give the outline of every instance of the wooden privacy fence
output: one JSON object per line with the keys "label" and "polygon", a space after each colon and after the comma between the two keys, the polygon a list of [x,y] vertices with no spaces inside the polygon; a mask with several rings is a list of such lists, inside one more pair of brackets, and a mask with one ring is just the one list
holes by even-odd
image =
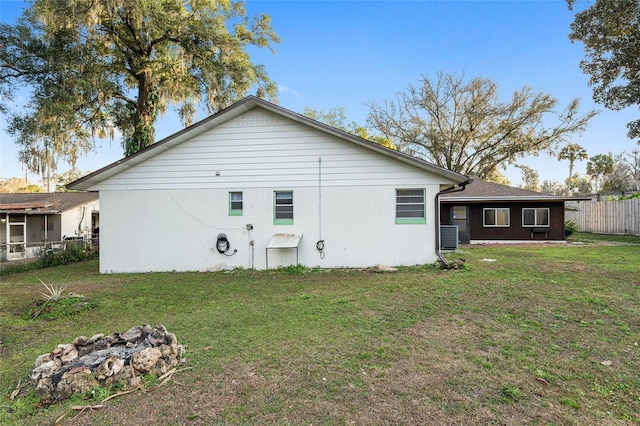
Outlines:
{"label": "wooden privacy fence", "polygon": [[580,231],[605,234],[615,234],[640,235],[640,198],[626,200],[606,201],[566,202],[565,220],[572,220],[577,223]]}

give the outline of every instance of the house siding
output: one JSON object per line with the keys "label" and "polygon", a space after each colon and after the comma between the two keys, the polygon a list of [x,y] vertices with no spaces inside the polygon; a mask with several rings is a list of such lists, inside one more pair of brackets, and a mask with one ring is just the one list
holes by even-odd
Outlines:
{"label": "house siding", "polygon": [[[445,225],[452,225],[451,212],[453,205],[469,205],[469,217],[470,239],[478,241],[511,240],[523,241],[536,240],[545,241],[564,240],[564,202],[549,202],[545,203],[527,202],[478,203],[453,203],[441,204],[441,223]],[[550,225],[548,232],[532,233],[532,226],[522,226],[522,208],[549,208]],[[510,208],[510,227],[484,227],[483,222],[483,208],[501,208]]]}
{"label": "house siding", "polygon": [[[440,189],[454,182],[396,158],[388,156],[284,116],[257,108],[230,119],[174,145],[161,145],[154,156],[128,158],[125,169],[91,185],[90,190],[100,190],[100,269],[102,273],[165,271],[206,271],[239,268],[267,268],[267,246],[276,233],[302,234],[297,261],[305,266],[336,267],[365,267],[377,265],[409,265],[430,263],[437,260],[435,245],[435,196]],[[425,190],[426,224],[395,224],[396,190],[400,188]],[[293,224],[274,224],[274,191],[293,191]],[[268,268],[296,264],[296,249],[269,249]],[[243,193],[243,215],[229,215],[229,195],[230,191]],[[224,232],[231,248],[225,255],[216,250],[217,235]],[[324,240],[323,257],[316,247],[318,240]]]}
{"label": "house siding", "polygon": [[322,178],[322,184],[328,186],[355,186],[384,185],[393,182],[400,185],[424,185],[425,181],[429,183],[442,183],[443,179],[351,143],[347,143],[325,133],[269,112],[256,109],[222,124],[151,158],[94,186],[91,190],[194,189],[208,189],[236,187],[284,187],[297,188],[317,185],[320,171]]}

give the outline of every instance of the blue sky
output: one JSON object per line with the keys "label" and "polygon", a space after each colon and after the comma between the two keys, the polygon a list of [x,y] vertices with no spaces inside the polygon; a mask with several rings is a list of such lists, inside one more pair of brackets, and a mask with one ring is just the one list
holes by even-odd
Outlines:
{"label": "blue sky", "polygon": [[[573,15],[562,1],[271,1],[250,0],[246,2],[248,13],[252,15],[264,12],[271,16],[273,27],[282,40],[274,55],[267,51],[254,52],[254,61],[264,64],[270,76],[280,86],[279,105],[299,113],[309,106],[319,111],[344,106],[348,120],[365,124],[369,109],[367,104],[391,98],[424,75],[433,76],[439,71],[471,77],[480,76],[498,81],[502,98],[507,101],[513,92],[526,85],[554,96],[564,108],[574,96],[582,99],[582,112],[597,108],[600,112],[584,134],[575,136],[573,140],[585,147],[589,155],[612,152],[616,154],[634,147],[636,142],[627,139],[625,124],[639,115],[635,108],[617,112],[607,110],[592,102],[588,79],[578,67],[584,53],[581,43],[572,44],[567,36]],[[540,172],[540,182],[546,179],[564,181],[568,174],[568,164],[545,155],[520,161]],[[99,150],[78,162],[78,168],[92,172],[122,157],[120,142],[104,142]],[[1,119],[0,139],[2,144],[0,177],[25,176],[16,158],[16,150],[12,140],[4,131],[4,119]],[[0,20],[12,23],[26,3],[18,0],[0,0]],[[157,128],[158,140],[183,128],[174,113],[160,118]],[[519,170],[510,167],[504,172],[514,186],[521,183]],[[586,162],[576,164],[576,173],[584,174]],[[22,105],[26,99],[16,99],[16,107]],[[60,172],[69,168],[64,164],[59,164]],[[31,181],[38,181],[38,176],[30,176]]]}

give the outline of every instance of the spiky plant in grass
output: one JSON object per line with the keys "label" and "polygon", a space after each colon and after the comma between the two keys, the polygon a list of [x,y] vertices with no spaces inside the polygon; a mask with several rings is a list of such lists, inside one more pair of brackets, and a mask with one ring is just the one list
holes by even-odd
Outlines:
{"label": "spiky plant in grass", "polygon": [[38,278],[41,284],[45,287],[47,291],[40,293],[43,298],[46,302],[57,302],[61,300],[64,296],[64,292],[69,285],[63,284],[59,285],[55,285],[51,283],[47,284]]}
{"label": "spiky plant in grass", "polygon": [[31,318],[34,319],[38,317],[49,305],[54,304],[64,299],[64,292],[69,285],[61,284],[57,285],[52,283],[46,283],[39,278],[37,278],[40,283],[45,287],[46,291],[40,292],[41,297],[44,301],[44,303],[40,304],[36,310],[31,314]]}
{"label": "spiky plant in grass", "polygon": [[37,278],[47,291],[40,292],[41,300],[32,304],[24,314],[25,319],[29,318],[34,319],[39,317],[49,321],[58,318],[77,314],[87,310],[93,309],[97,304],[87,300],[84,296],[76,294],[70,293],[65,294],[65,290],[69,287],[66,283],[60,284],[47,283]]}

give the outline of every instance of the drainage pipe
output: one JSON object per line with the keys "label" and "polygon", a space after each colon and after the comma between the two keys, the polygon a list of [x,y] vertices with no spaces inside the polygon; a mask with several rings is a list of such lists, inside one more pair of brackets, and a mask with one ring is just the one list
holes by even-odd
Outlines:
{"label": "drainage pipe", "polygon": [[450,263],[449,263],[440,252],[440,195],[445,194],[463,191],[467,185],[474,181],[471,178],[466,181],[446,189],[438,192],[435,197],[435,244],[436,254],[439,259],[447,268],[450,267]]}

